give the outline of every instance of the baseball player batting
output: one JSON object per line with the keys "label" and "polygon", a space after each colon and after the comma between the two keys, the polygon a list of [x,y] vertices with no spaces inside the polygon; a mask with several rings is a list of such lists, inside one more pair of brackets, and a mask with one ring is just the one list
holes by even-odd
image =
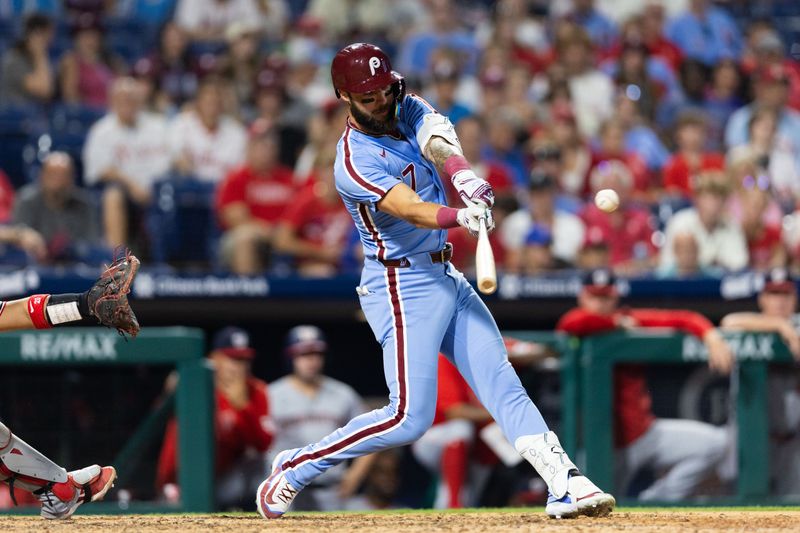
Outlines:
{"label": "baseball player batting", "polygon": [[[579,472],[524,390],[507,357],[501,335],[489,311],[461,273],[449,262],[453,249],[445,240],[447,229],[462,226],[477,236],[483,217],[490,232],[494,226],[490,210],[495,199],[489,183],[477,177],[464,157],[452,123],[417,95],[405,94],[403,77],[392,69],[388,56],[375,45],[357,43],[340,50],[333,59],[331,71],[335,94],[349,105],[349,118],[338,146],[334,171],[337,189],[356,224],[364,250],[365,260],[358,293],[363,311],[383,351],[384,371],[390,394],[389,405],[357,417],[318,442],[302,448],[284,450],[274,458],[271,475],[259,486],[256,504],[264,518],[278,518],[286,512],[296,495],[318,476],[341,461],[416,441],[432,423],[436,404],[438,352],[442,352],[453,363],[517,449],[547,483],[550,494],[545,512],[552,517],[608,515],[616,501]],[[447,207],[441,174],[449,178],[467,206],[460,209]]]}

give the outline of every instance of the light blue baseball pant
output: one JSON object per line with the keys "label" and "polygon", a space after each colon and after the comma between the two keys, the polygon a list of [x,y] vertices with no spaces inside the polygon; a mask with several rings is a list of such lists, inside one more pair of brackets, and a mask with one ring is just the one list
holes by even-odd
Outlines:
{"label": "light blue baseball pant", "polygon": [[545,433],[549,428],[528,396],[509,362],[500,333],[488,309],[459,271],[449,264],[433,263],[427,253],[409,257],[411,267],[385,267],[375,260],[366,260],[359,291],[362,309],[383,351],[385,379],[390,392],[389,405],[359,416],[318,442],[292,451],[284,457],[283,469],[294,487],[304,487],[324,471],[342,461],[415,441],[432,425],[437,399],[437,366],[439,351],[453,361],[472,389],[500,426],[511,443],[521,436]]}

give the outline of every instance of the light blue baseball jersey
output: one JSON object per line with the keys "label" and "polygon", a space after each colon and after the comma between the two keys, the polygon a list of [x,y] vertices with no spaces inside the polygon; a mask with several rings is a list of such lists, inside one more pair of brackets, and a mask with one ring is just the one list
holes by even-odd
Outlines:
{"label": "light blue baseball jersey", "polygon": [[[377,210],[375,205],[396,185],[402,182],[413,188],[424,201],[445,204],[444,188],[435,168],[421,154],[415,137],[424,115],[436,112],[419,97],[408,95],[401,102],[398,125],[399,135],[370,136],[348,125],[339,144],[335,172],[337,188],[358,227],[367,259],[361,276],[358,294],[362,310],[383,352],[384,373],[389,393],[389,405],[356,417],[317,442],[282,452],[280,468],[293,488],[306,487],[329,469],[346,460],[416,440],[429,428],[435,415],[439,353],[444,354],[456,367],[512,443],[522,436],[543,434],[549,430],[540,413],[527,395],[507,357],[502,337],[487,307],[461,273],[450,263],[434,262],[426,252],[440,250],[445,244],[445,230],[420,229],[407,222]],[[273,493],[265,482],[257,496],[268,509]],[[410,258],[403,266],[382,265],[376,258],[388,259]]]}
{"label": "light blue baseball jersey", "polygon": [[367,258],[396,259],[420,253],[441,250],[446,243],[446,230],[421,229],[406,221],[381,212],[375,205],[396,185],[402,182],[414,189],[423,201],[446,204],[444,187],[433,164],[424,158],[416,139],[416,134],[425,114],[437,112],[419,96],[411,94],[403,98],[399,107],[397,134],[373,136],[357,129],[349,121],[337,147],[337,156],[334,168],[336,187],[355,223]]}

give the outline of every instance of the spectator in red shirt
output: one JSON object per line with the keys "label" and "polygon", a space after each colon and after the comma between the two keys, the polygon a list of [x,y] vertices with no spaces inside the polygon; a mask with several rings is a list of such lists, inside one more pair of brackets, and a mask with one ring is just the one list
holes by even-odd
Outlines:
{"label": "spectator in red shirt", "polygon": [[[215,480],[216,503],[219,508],[253,508],[252,495],[267,472],[266,453],[273,439],[273,435],[269,426],[269,411],[267,385],[250,374],[250,365],[257,352],[250,346],[249,335],[244,330],[234,327],[227,327],[217,333],[209,357],[214,369],[215,405],[214,419],[215,433]],[[173,418],[168,423],[159,458],[156,483],[158,489],[168,500],[178,500],[181,489],[177,487],[178,451],[177,423]],[[175,388],[175,380],[168,380],[167,389]],[[181,465],[184,469],[192,465]]]}
{"label": "spectator in red shirt", "polygon": [[[729,444],[725,429],[692,420],[657,419],[651,409],[651,397],[647,387],[643,368],[638,365],[618,365],[614,372],[614,432],[617,451],[617,469],[616,480],[619,493],[625,494],[629,483],[642,467],[650,466],[666,473],[657,478],[654,483],[639,494],[640,500],[681,500],[691,495],[724,458]],[[600,269],[589,272],[583,280],[583,287],[578,297],[578,307],[566,313],[556,325],[557,330],[579,338],[620,329],[649,328],[674,328],[702,339],[708,350],[710,369],[729,374],[732,363],[732,355],[730,349],[716,328],[702,315],[688,310],[621,309],[613,275],[609,270]]]}
{"label": "spectator in red shirt", "polygon": [[221,244],[221,254],[224,264],[237,274],[251,275],[263,271],[267,265],[277,223],[281,220],[285,210],[294,200],[296,188],[291,170],[280,165],[278,161],[279,144],[275,133],[257,120],[251,128],[245,165],[231,172],[220,185],[217,191],[216,205],[218,218],[225,232]]}
{"label": "spectator in red shirt", "polygon": [[295,261],[299,274],[306,276],[324,277],[336,274],[339,264],[348,242],[348,237],[353,226],[352,219],[340,199],[334,184],[333,167],[336,155],[335,150],[325,150],[317,155],[310,185],[303,188],[295,197],[284,213],[276,229],[274,244],[275,251],[292,256]]}
{"label": "spectator in red shirt", "polygon": [[665,9],[662,4],[655,2],[647,2],[641,16],[641,35],[644,43],[652,56],[659,57],[672,68],[677,73],[683,60],[683,53],[677,46],[664,36]]}
{"label": "spectator in red shirt", "polygon": [[620,197],[620,207],[612,213],[603,212],[593,203],[587,203],[582,216],[588,232],[593,231],[601,233],[609,246],[611,267],[617,272],[632,275],[652,270],[658,259],[657,249],[652,241],[653,227],[650,212],[629,200],[633,192],[633,177],[624,163],[615,159],[601,164],[591,173],[590,181],[593,193],[603,189],[614,189]]}
{"label": "spectator in red shirt", "polygon": [[724,170],[724,158],[721,154],[708,152],[704,150],[707,134],[707,129],[704,119],[694,113],[685,113],[679,118],[675,130],[676,150],[663,169],[663,186],[667,193],[681,196],[687,199],[692,197],[692,176],[706,170]]}

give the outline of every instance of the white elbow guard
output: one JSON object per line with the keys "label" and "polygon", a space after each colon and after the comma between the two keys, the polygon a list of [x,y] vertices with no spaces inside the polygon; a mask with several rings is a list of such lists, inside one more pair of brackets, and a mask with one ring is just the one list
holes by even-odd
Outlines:
{"label": "white elbow guard", "polygon": [[447,117],[438,113],[430,113],[423,116],[423,122],[418,131],[416,137],[420,149],[424,152],[427,145],[431,138],[435,136],[441,137],[455,147],[461,154],[461,147],[453,125]]}

